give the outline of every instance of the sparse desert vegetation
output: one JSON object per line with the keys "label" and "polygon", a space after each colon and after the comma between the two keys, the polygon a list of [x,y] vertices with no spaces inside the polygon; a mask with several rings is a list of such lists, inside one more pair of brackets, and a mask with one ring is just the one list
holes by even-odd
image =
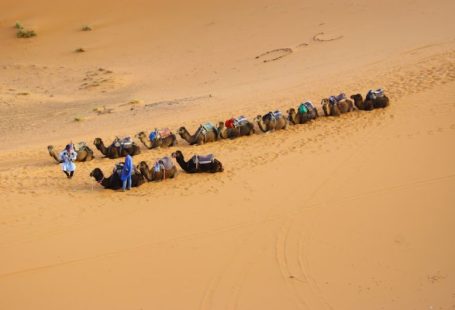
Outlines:
{"label": "sparse desert vegetation", "polygon": [[84,25],[83,27],[82,25],[81,31],[92,31],[92,27],[88,25]]}
{"label": "sparse desert vegetation", "polygon": [[14,28],[18,29],[17,30],[16,35],[17,38],[28,38],[33,37],[37,35],[35,31],[26,29],[18,20],[15,24]]}

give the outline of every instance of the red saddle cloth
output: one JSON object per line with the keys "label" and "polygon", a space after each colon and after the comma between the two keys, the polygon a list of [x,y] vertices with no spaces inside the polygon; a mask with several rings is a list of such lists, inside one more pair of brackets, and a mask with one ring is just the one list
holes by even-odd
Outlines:
{"label": "red saddle cloth", "polygon": [[226,128],[232,128],[236,127],[234,125],[235,119],[233,118],[226,120],[225,123]]}

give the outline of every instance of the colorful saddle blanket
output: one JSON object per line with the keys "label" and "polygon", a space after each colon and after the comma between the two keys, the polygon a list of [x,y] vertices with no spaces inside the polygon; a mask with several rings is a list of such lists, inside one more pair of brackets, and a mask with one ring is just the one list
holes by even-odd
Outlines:
{"label": "colorful saddle blanket", "polygon": [[130,148],[132,147],[134,143],[133,139],[129,136],[122,138],[120,138],[116,137],[116,138],[112,144],[113,145],[116,147],[120,147],[126,149]]}
{"label": "colorful saddle blanket", "polygon": [[226,120],[225,125],[228,128],[235,128],[246,125],[248,123],[248,119],[247,118],[243,116],[239,116],[238,118],[232,118],[228,120]]}
{"label": "colorful saddle blanket", "polygon": [[366,97],[368,99],[373,100],[377,98],[383,97],[384,95],[384,90],[381,88],[374,90],[369,90]]}
{"label": "colorful saddle blanket", "polygon": [[169,128],[164,128],[159,130],[157,129],[156,129],[150,133],[149,137],[150,141],[154,141],[161,138],[162,139],[166,138],[172,134],[172,133]]}
{"label": "colorful saddle blanket", "polygon": [[298,113],[302,114],[306,114],[308,111],[308,110],[307,106],[303,103],[298,107]]}
{"label": "colorful saddle blanket", "polygon": [[337,96],[331,96],[329,97],[329,101],[331,104],[335,104],[343,100],[346,100],[347,98],[346,94],[345,93],[341,93]]}

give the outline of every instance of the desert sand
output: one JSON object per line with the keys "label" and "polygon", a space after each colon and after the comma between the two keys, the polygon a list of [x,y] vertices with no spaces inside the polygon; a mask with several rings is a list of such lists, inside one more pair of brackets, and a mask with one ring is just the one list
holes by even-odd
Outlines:
{"label": "desert sand", "polygon": [[[454,1],[286,0],[207,1],[110,1],[0,0],[0,242],[0,309],[455,309],[455,39]],[[107,140],[159,127],[179,128],[182,124],[192,131],[205,121],[216,122],[242,114],[252,118],[269,110],[295,108],[302,100],[311,100],[319,106],[320,99],[341,91],[352,94],[383,86],[392,103],[388,108],[371,112],[355,111],[337,118],[326,117],[281,131],[190,147],[183,141],[169,149],[146,150],[133,161],[153,161],[180,148],[185,155],[214,153],[224,164],[225,172],[212,175],[190,175],[180,172],[176,179],[145,184],[126,193],[103,190],[88,174],[97,166],[108,172],[118,160],[104,159],[96,149],[94,161],[78,164],[75,177],[68,181],[45,148],[50,144],[62,149],[69,141],[91,143],[96,136]],[[37,33],[37,37],[16,39],[16,21]],[[85,24],[93,30],[80,31]]]}

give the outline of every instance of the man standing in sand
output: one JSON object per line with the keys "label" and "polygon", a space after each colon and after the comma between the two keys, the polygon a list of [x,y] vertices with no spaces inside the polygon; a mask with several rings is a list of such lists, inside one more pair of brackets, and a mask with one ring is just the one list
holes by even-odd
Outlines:
{"label": "man standing in sand", "polygon": [[132,174],[134,170],[132,157],[129,155],[127,155],[124,163],[121,175],[121,180],[123,183],[122,187],[123,191],[132,189],[131,188],[132,180]]}
{"label": "man standing in sand", "polygon": [[69,180],[73,177],[76,167],[74,162],[77,158],[77,154],[74,150],[71,144],[67,144],[69,145],[66,145],[65,150],[60,153],[60,158],[62,162],[61,166],[63,171]]}

